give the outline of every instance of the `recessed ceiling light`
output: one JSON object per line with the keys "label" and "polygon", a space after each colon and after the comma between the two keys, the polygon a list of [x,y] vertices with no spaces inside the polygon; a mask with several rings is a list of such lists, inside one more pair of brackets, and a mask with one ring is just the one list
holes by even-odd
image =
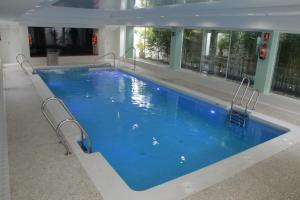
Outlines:
{"label": "recessed ceiling light", "polygon": [[38,8],[42,7],[39,5],[34,6],[37,8]]}
{"label": "recessed ceiling light", "polygon": [[33,9],[31,9],[27,12],[34,12],[36,10]]}
{"label": "recessed ceiling light", "polygon": [[159,17],[164,18],[166,16],[161,16]]}
{"label": "recessed ceiling light", "polygon": [[197,17],[201,16],[198,14],[193,15],[196,17]]}

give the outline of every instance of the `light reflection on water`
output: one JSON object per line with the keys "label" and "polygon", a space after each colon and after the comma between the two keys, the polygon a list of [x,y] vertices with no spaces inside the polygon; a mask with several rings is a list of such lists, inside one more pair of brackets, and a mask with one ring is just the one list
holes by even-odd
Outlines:
{"label": "light reflection on water", "polygon": [[152,107],[151,101],[152,95],[150,94],[144,95],[144,93],[143,92],[146,85],[144,82],[140,81],[135,78],[131,77],[132,87],[132,91],[131,100],[132,104],[136,105],[139,107],[145,108],[148,109]]}

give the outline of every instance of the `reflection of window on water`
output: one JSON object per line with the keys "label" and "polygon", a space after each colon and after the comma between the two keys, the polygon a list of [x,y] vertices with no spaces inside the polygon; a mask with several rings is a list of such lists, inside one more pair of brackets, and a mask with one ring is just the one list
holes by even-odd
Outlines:
{"label": "reflection of window on water", "polygon": [[171,38],[171,31],[168,29],[163,28],[143,27],[135,27],[134,30],[134,46],[136,49],[137,58],[141,59],[148,60],[165,64],[169,63],[170,50]]}
{"label": "reflection of window on water", "polygon": [[30,55],[34,57],[37,56],[46,56],[47,52],[58,52],[61,56],[84,55],[97,55],[98,50],[97,43],[97,29],[72,28],[61,28],[29,27],[28,29],[29,35],[31,39],[30,46]]}
{"label": "reflection of window on water", "polygon": [[239,81],[243,76],[248,75],[253,83],[256,70],[257,58],[257,44],[261,33],[257,32],[247,32],[225,31],[194,29],[186,29],[184,32],[183,48],[182,55],[182,68],[191,70],[210,75],[213,75]]}
{"label": "reflection of window on water", "polygon": [[295,96],[300,98],[300,35],[296,34],[280,34],[280,40],[278,53],[277,60],[273,77],[272,87],[273,91]]}

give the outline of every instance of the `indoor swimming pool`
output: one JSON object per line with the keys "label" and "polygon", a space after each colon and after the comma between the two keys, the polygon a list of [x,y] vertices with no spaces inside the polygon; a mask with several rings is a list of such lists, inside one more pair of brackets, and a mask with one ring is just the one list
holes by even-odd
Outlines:
{"label": "indoor swimming pool", "polygon": [[46,69],[37,71],[54,95],[62,99],[75,117],[93,140],[93,152],[100,152],[107,161],[132,190],[143,191],[200,169],[284,134],[287,130],[273,127],[250,118],[245,129],[228,123],[227,117],[228,111],[224,108],[210,102],[194,98],[140,77],[133,75],[121,70],[116,70],[84,67],[80,68]]}

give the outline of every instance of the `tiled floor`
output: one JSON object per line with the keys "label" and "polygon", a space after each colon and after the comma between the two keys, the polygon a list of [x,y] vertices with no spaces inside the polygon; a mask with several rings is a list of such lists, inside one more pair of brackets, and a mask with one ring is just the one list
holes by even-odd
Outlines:
{"label": "tiled floor", "polygon": [[293,145],[293,147],[259,163],[248,169],[222,182],[208,188],[186,199],[187,200],[253,200],[299,200],[300,198],[300,148],[300,144]]}
{"label": "tiled floor", "polygon": [[[76,200],[87,199],[91,200],[102,199],[89,179],[80,165],[79,161],[73,156],[65,157],[63,147],[57,143],[55,135],[50,126],[43,117],[40,110],[41,101],[30,81],[21,71],[14,68],[7,69],[5,70],[7,84],[6,93],[8,120],[9,150],[11,193],[13,200],[41,200],[46,199],[65,200],[72,199]],[[300,199],[300,144],[296,144],[290,148],[270,158],[265,160],[242,172],[230,178],[210,187],[185,199],[187,200],[249,200],[266,199],[283,200],[287,199],[296,200]],[[189,81],[176,80],[175,83],[198,90],[221,99],[228,100],[231,96],[196,85],[191,85]],[[170,79],[165,76],[155,77],[158,78],[164,78],[164,81],[174,82],[175,79]],[[145,71],[139,71],[149,75],[152,73]],[[261,112],[272,112],[261,109]]]}
{"label": "tiled floor", "polygon": [[6,86],[5,90],[6,94],[7,110],[7,119],[9,154],[10,180],[11,186],[11,200],[83,200],[87,199],[92,200],[98,200],[102,199],[100,194],[86,174],[76,157],[73,155],[67,157],[64,155],[65,149],[57,142],[55,134],[51,127],[42,115],[40,108],[41,101],[28,77],[24,75],[22,71],[11,68],[5,68],[5,74]]}

